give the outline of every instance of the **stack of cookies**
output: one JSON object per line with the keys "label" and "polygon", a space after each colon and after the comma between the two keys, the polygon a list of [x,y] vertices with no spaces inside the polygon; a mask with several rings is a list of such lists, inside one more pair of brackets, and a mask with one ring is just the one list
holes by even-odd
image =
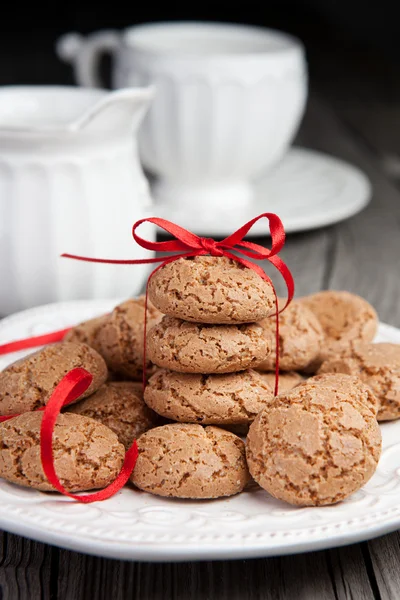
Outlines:
{"label": "stack of cookies", "polygon": [[[147,355],[151,362],[159,368],[149,379],[145,392],[145,402],[157,414],[179,423],[165,426],[146,433],[139,440],[139,458],[133,476],[133,482],[140,488],[157,494],[184,497],[214,497],[228,495],[241,491],[248,478],[242,439],[222,428],[247,427],[273,397],[273,389],[255,369],[275,348],[274,339],[265,328],[256,323],[272,314],[276,308],[272,287],[252,271],[227,258],[205,256],[191,259],[180,259],[165,266],[152,277],[149,286],[149,297],[154,306],[166,316],[147,333]],[[149,465],[157,463],[157,472],[149,479]],[[176,481],[166,476],[166,470],[171,469],[176,473]],[[171,453],[178,458],[171,464]]]}

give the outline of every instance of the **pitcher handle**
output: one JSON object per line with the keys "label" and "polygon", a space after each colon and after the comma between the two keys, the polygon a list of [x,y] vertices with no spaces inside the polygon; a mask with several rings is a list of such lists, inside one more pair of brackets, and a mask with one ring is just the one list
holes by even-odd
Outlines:
{"label": "pitcher handle", "polygon": [[114,54],[120,43],[120,36],[118,32],[114,30],[103,30],[89,35],[86,38],[78,33],[69,33],[62,36],[56,43],[56,51],[60,59],[68,63],[72,64],[76,81],[81,86],[95,88],[100,88],[104,87],[98,72],[99,61],[102,54],[107,52]]}

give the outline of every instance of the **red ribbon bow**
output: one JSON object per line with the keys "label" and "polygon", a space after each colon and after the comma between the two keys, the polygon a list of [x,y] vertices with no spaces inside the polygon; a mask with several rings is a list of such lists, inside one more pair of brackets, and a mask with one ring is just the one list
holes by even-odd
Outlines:
{"label": "red ribbon bow", "polygon": [[[181,258],[186,258],[211,254],[213,256],[220,257],[224,256],[234,260],[256,272],[259,276],[270,284],[275,295],[276,311],[276,365],[275,394],[278,393],[279,359],[279,327],[278,314],[284,310],[293,298],[294,292],[294,281],[290,270],[278,255],[285,242],[285,234],[282,222],[275,213],[263,213],[248,222],[231,235],[218,242],[211,238],[200,237],[185,229],[167,220],[155,217],[139,220],[133,225],[132,232],[133,238],[139,245],[148,250],[164,252],[176,252],[173,256],[131,260],[119,260],[91,258],[68,254],[63,254],[62,257],[91,262],[113,264],[148,264],[161,263],[152,272],[148,279],[146,289],[144,336],[144,342],[146,339],[148,287],[151,277],[160,269],[167,264]],[[283,308],[279,311],[277,296],[272,281],[260,266],[246,259],[266,260],[273,264],[281,274],[285,282],[288,293],[288,298]],[[271,249],[243,240],[255,223],[264,218],[268,219],[272,242]],[[162,242],[154,242],[143,239],[135,232],[144,221],[152,223],[174,236],[174,240]],[[143,362],[144,384],[145,380],[146,355],[144,343],[144,358]],[[233,251],[243,255],[247,258],[235,255]]]}
{"label": "red ribbon bow", "polygon": [[[119,260],[92,258],[66,254],[62,257],[89,262],[115,264],[149,264],[160,263],[152,272],[147,280],[146,292],[144,334],[144,351],[143,370],[145,383],[146,363],[146,340],[148,285],[152,276],[165,265],[178,259],[207,255],[230,258],[251,269],[271,285],[276,301],[275,313],[276,323],[276,367],[275,394],[278,394],[279,360],[279,313],[287,307],[294,295],[294,282],[290,270],[278,255],[285,242],[285,234],[282,222],[276,214],[264,213],[250,221],[226,238],[218,242],[211,238],[200,237],[167,220],[154,217],[137,221],[133,226],[132,233],[134,240],[142,247],[151,251],[176,252],[171,256],[132,260]],[[44,414],[41,427],[41,453],[42,465],[47,478],[58,491],[82,502],[92,502],[108,498],[117,492],[127,481],[135,465],[138,454],[136,440],[127,452],[122,470],[114,482],[99,492],[90,495],[78,496],[68,493],[59,481],[54,468],[52,441],[55,423],[62,407],[78,398],[90,386],[91,376],[83,369],[73,369],[61,380],[44,409]],[[44,344],[62,340],[68,329],[58,331],[33,338],[13,342],[0,346],[0,355]],[[271,280],[261,267],[248,259],[269,261],[281,273],[287,288],[288,296],[284,307],[279,310],[276,292]],[[272,242],[271,249],[243,240],[254,224],[263,218],[268,219]],[[154,242],[143,239],[135,232],[143,222],[151,222],[176,238],[170,241]],[[8,420],[13,415],[0,420]],[[236,256],[233,251],[242,255]]]}

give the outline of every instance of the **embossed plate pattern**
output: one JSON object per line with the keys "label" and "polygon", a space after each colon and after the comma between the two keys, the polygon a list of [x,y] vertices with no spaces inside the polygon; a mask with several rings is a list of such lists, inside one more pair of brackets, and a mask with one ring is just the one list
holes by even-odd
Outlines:
{"label": "embossed plate pattern", "polygon": [[[364,540],[400,528],[400,421],[382,425],[383,453],[376,473],[367,485],[345,502],[334,506],[321,508],[293,508],[270,497],[266,492],[257,488],[229,499],[199,502],[162,499],[127,487],[110,500],[90,505],[81,505],[59,495],[42,493],[16,486],[0,480],[0,526],[5,530],[70,549],[108,557],[151,561],[238,558],[280,555],[331,547]],[[110,310],[117,302],[82,301],[78,302],[48,305],[19,313],[0,322],[0,343],[21,337],[38,334],[70,325]],[[400,330],[381,323],[377,340],[400,343]],[[0,357],[0,369],[23,354]]]}

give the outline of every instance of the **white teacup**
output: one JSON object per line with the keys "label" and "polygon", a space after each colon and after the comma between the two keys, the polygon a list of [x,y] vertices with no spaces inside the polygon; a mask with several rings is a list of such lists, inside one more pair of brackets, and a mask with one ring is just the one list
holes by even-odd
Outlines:
{"label": "white teacup", "polygon": [[227,24],[178,22],[139,25],[121,32],[105,31],[94,33],[85,39],[77,34],[67,34],[58,42],[58,53],[64,59],[73,62],[78,83],[85,86],[100,86],[97,70],[99,56],[106,50],[115,54],[113,87],[156,85],[157,94],[140,132],[140,151],[144,166],[160,178],[154,192],[156,198],[169,203],[201,202],[210,205],[243,206],[253,195],[251,181],[279,160],[288,148],[297,130],[304,110],[307,93],[307,72],[302,43],[281,32],[250,26]]}

